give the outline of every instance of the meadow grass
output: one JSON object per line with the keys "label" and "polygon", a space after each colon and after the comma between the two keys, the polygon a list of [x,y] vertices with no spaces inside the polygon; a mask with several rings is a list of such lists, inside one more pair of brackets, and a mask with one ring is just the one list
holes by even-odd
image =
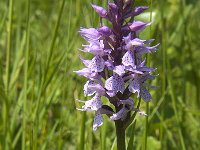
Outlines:
{"label": "meadow grass", "polygon": [[[78,56],[80,54],[87,56],[78,50],[84,42],[78,33],[79,27],[99,27],[99,16],[90,8],[90,3],[95,3],[106,7],[107,0],[39,0],[0,0],[0,116],[0,150],[47,150],[60,150],[64,149],[71,150],[75,149],[84,150],[107,150],[109,149],[116,150],[116,137],[113,123],[106,116],[103,126],[95,132],[92,131],[93,113],[85,113],[77,111],[75,107],[80,108],[80,104],[76,103],[75,99],[85,99],[83,95],[83,85],[87,80],[76,75],[73,71],[78,70],[83,66]],[[196,0],[148,0],[142,1],[136,0],[136,5],[143,5],[151,7],[150,9],[136,18],[147,22],[152,21],[152,25],[145,29],[141,37],[145,39],[154,38],[156,43],[160,43],[159,49],[155,54],[147,56],[148,64],[157,68],[156,73],[160,75],[150,84],[161,86],[157,89],[151,89],[153,100],[148,104],[141,102],[141,108],[148,113],[148,117],[137,116],[135,121],[129,128],[127,132],[127,140],[128,150],[170,150],[200,150],[200,67],[200,21],[199,17],[200,11],[200,1]],[[103,24],[108,24],[105,20]]]}

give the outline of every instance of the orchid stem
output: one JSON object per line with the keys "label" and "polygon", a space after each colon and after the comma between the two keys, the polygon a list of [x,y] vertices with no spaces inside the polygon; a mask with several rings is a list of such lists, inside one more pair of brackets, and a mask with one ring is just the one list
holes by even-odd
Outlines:
{"label": "orchid stem", "polygon": [[117,141],[117,150],[126,150],[125,137],[125,128],[123,126],[123,122],[120,120],[119,120],[115,122],[116,131]]}

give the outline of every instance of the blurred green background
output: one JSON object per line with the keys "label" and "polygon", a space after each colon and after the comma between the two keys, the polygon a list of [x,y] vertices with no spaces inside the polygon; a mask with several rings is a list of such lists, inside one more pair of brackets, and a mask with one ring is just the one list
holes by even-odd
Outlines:
{"label": "blurred green background", "polygon": [[[78,57],[79,53],[86,57],[88,57],[77,50],[86,42],[77,34],[80,27],[99,27],[99,18],[95,12],[91,8],[90,3],[106,6],[107,0],[0,0],[0,150],[73,150],[77,149],[94,150],[116,150],[115,136],[115,132],[113,124],[106,116],[103,126],[95,132],[92,131],[93,113],[88,112],[84,113],[76,110],[76,107],[81,107],[81,105],[75,102],[75,99],[86,99],[83,95],[83,86],[87,80],[82,77],[77,76],[73,71],[81,69],[83,65]],[[131,127],[127,133],[127,143],[129,138],[134,136],[133,144],[135,149],[139,150],[144,148],[145,139],[147,139],[147,150],[200,150],[200,144],[200,48],[200,0],[136,0],[136,5],[142,5],[149,6],[149,10],[136,18],[136,20],[153,21],[152,25],[143,31],[141,38],[145,39],[154,38],[156,43],[160,43],[159,50],[151,56],[151,66],[158,68],[156,72],[160,75],[152,83],[152,85],[157,85],[161,88],[151,90],[153,98],[149,105],[148,118],[137,116],[137,120],[134,132],[131,132]],[[141,109],[146,110],[146,105],[143,101]]]}

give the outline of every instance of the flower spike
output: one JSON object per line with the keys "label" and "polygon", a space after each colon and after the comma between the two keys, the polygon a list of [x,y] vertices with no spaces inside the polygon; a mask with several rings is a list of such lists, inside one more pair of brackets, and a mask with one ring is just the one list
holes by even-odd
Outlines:
{"label": "flower spike", "polygon": [[[125,125],[129,122],[131,117],[134,117],[135,112],[143,116],[148,115],[142,111],[141,112],[139,106],[135,107],[134,100],[130,97],[135,94],[135,99],[143,99],[145,103],[151,101],[152,97],[148,89],[155,86],[149,85],[148,80],[153,80],[156,76],[151,74],[157,70],[147,65],[144,55],[148,53],[151,54],[155,52],[158,48],[158,44],[154,46],[150,45],[154,40],[152,39],[140,39],[139,33],[152,23],[146,23],[139,20],[135,20],[135,17],[149,8],[145,6],[135,6],[134,0],[115,0],[112,2],[108,2],[107,8],[105,8],[92,4],[92,8],[97,12],[101,19],[107,19],[109,24],[105,25],[102,21],[98,28],[90,27],[92,28],[80,28],[79,32],[86,41],[81,51],[85,53],[90,53],[92,59],[85,59],[79,56],[85,67],[85,68],[74,72],[81,76],[84,76],[87,80],[83,88],[84,96],[91,96],[93,97],[86,101],[78,100],[76,101],[83,103],[83,106],[77,110],[84,111],[94,111],[93,130],[96,131],[103,123],[103,115],[107,115],[111,121],[114,121],[116,126],[121,125],[126,129]],[[106,98],[108,102],[101,101],[102,97]]]}

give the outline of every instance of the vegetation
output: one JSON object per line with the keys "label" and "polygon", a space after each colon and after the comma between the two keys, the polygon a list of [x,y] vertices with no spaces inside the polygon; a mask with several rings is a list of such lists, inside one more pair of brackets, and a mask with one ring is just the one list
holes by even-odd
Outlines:
{"label": "vegetation", "polygon": [[[0,149],[5,150],[19,149],[26,150],[65,149],[69,150],[78,149],[92,150],[97,149],[106,150],[110,149],[115,150],[116,146],[114,126],[109,119],[105,117],[105,121],[102,127],[95,132],[92,131],[92,113],[85,113],[77,111],[75,107],[81,107],[75,101],[76,98],[84,99],[82,89],[86,80],[76,75],[73,71],[81,68],[78,54],[82,53],[78,50],[84,42],[81,38],[78,32],[80,27],[84,27],[99,26],[99,19],[89,3],[93,3],[105,6],[108,0],[20,0],[16,1],[12,0],[0,0],[0,112]],[[142,39],[154,38],[156,43],[160,43],[159,49],[151,58],[151,66],[158,66],[157,73],[160,75],[151,83],[161,88],[150,90],[154,99],[147,106],[145,102],[141,102],[141,107],[148,113],[148,117],[136,116],[136,122],[128,129],[127,136],[129,149],[164,150],[196,150],[200,148],[200,72],[199,68],[200,64],[200,33],[200,21],[199,17],[200,11],[200,1],[196,0],[148,0],[142,1],[136,0],[136,5],[142,5],[149,6],[149,10],[137,17],[138,19],[146,21],[153,21],[152,25],[143,31]]]}

